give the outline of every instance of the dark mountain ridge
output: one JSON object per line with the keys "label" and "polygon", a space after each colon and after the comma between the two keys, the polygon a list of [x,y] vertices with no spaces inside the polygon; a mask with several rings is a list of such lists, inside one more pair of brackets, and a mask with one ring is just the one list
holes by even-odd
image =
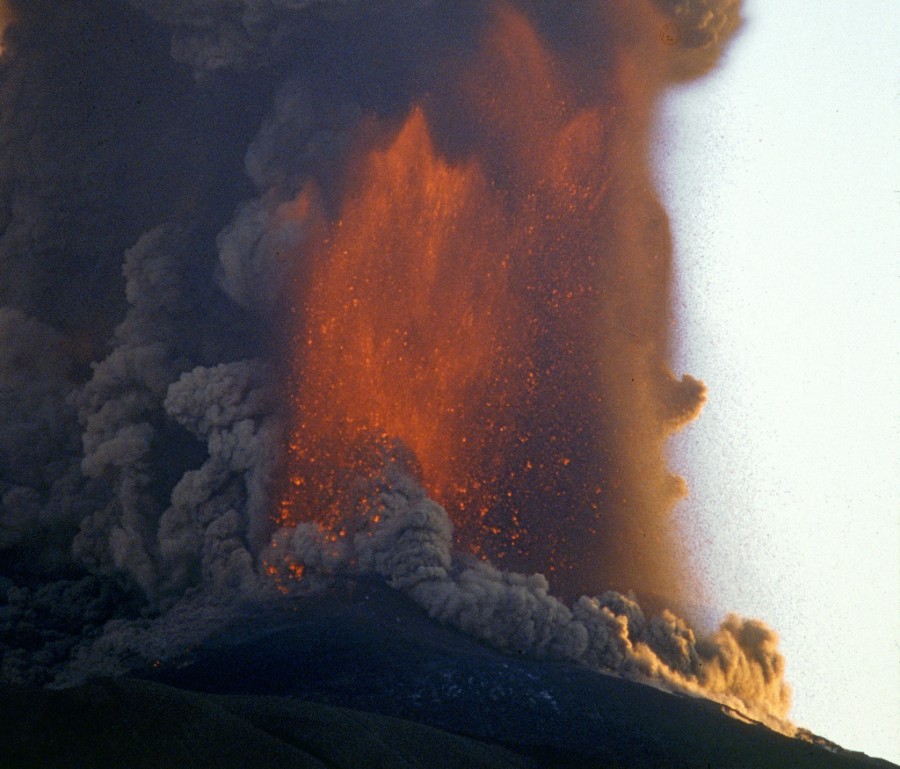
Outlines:
{"label": "dark mountain ridge", "polygon": [[129,677],[97,680],[59,692],[6,686],[1,693],[0,741],[6,746],[0,766],[131,766],[376,767],[618,767],[630,769],[664,767],[859,769],[893,766],[887,762],[852,753],[804,732],[801,739],[786,737],[710,701],[668,693],[651,686],[562,663],[498,652],[435,622],[410,601],[378,582],[358,581],[316,597],[290,599],[233,624],[187,654],[156,664]]}

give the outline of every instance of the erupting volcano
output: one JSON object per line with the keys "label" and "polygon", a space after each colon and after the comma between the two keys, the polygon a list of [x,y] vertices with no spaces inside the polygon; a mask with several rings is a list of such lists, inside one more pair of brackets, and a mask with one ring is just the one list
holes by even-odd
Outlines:
{"label": "erupting volcano", "polygon": [[365,479],[378,476],[386,456],[398,452],[454,522],[457,544],[508,567],[545,572],[555,588],[570,594],[610,587],[681,597],[687,574],[669,513],[682,484],[666,470],[661,453],[666,434],[697,414],[704,398],[704,386],[689,376],[678,382],[667,369],[671,247],[667,219],[653,191],[646,156],[652,102],[665,83],[666,42],[651,39],[666,23],[645,26],[652,44],[622,48],[610,71],[579,73],[552,49],[523,14],[501,4],[491,12],[474,58],[447,61],[444,79],[396,126],[360,135],[356,164],[346,171],[343,198],[329,217],[312,184],[280,214],[303,223],[311,234],[297,254],[290,398],[293,409],[287,488],[281,506],[282,522],[315,521],[341,537],[363,518],[369,501]]}
{"label": "erupting volcano", "polygon": [[[711,70],[740,21],[740,0],[228,0],[0,0],[0,378],[0,603],[0,743],[16,765],[46,765],[93,701],[103,728],[83,720],[83,751],[107,750],[110,766],[127,760],[96,734],[123,735],[137,752],[159,743],[193,755],[156,762],[219,764],[235,734],[261,745],[259,755],[231,742],[236,762],[284,766],[307,745],[312,763],[376,764],[384,733],[431,755],[409,766],[718,765],[767,746],[748,766],[805,765],[769,755],[806,755],[788,715],[792,698],[776,633],[762,621],[727,614],[716,628],[671,513],[686,485],[665,466],[666,438],[697,414],[706,398],[703,382],[671,371],[673,244],[648,157],[665,89]],[[334,730],[335,705],[504,745],[508,761],[449,760],[451,743],[386,721],[373,732],[353,712]],[[35,730],[64,736],[44,746],[28,736]],[[213,755],[194,751],[197,734],[204,735]],[[677,615],[696,608],[701,629]],[[827,752],[810,746],[809,767]],[[200,707],[216,724],[193,720]]]}

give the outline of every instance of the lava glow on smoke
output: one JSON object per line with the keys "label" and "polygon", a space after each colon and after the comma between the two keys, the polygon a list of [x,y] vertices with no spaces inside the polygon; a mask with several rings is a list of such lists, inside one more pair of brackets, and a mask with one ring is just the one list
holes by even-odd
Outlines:
{"label": "lava glow on smoke", "polygon": [[[667,369],[671,248],[667,220],[652,189],[645,152],[652,104],[665,79],[644,46],[617,46],[618,58],[603,75],[580,76],[546,45],[525,15],[501,5],[492,15],[477,54],[420,101],[387,139],[372,143],[348,174],[347,193],[331,222],[322,212],[315,187],[307,187],[287,210],[313,233],[299,252],[291,388],[293,418],[281,522],[317,521],[339,538],[348,513],[363,509],[386,455],[402,454],[434,498],[448,509],[460,546],[514,568],[544,571],[563,593],[611,587],[677,596],[687,586],[668,512],[681,487],[665,468],[661,449],[667,433],[695,414],[703,400],[703,385],[688,377],[679,381]],[[647,29],[650,49],[665,55],[661,20]]]}
{"label": "lava glow on smoke", "polygon": [[3,37],[8,27],[12,24],[15,19],[15,15],[9,5],[8,0],[0,0],[0,57],[2,57],[5,52],[5,46],[3,42]]}

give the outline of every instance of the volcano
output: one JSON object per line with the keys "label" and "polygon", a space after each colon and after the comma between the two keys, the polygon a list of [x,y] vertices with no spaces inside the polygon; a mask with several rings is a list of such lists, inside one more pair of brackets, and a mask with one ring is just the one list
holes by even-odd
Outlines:
{"label": "volcano", "polygon": [[671,515],[686,486],[665,464],[666,439],[698,414],[706,397],[702,381],[670,370],[673,253],[670,230],[648,159],[656,105],[667,88],[709,72],[741,22],[738,0],[644,0],[563,4],[534,0],[27,0],[0,3],[0,764],[6,766],[878,766],[799,729],[789,719],[791,692],[776,632],[760,620],[728,615],[716,627],[695,627],[706,601]]}
{"label": "volcano", "polygon": [[4,747],[0,767],[226,766],[284,767],[470,767],[517,768],[616,767],[642,769],[694,767],[888,769],[892,764],[847,751],[808,732],[789,739],[720,705],[700,698],[674,695],[651,686],[569,665],[500,653],[428,618],[420,608],[376,579],[349,581],[311,598],[283,600],[232,622],[191,650],[122,677],[98,679],[77,687],[51,691],[3,687],[0,738]]}

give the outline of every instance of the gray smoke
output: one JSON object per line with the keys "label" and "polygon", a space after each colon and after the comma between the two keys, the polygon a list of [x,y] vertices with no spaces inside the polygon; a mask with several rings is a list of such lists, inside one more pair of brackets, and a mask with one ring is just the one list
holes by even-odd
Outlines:
{"label": "gray smoke", "polygon": [[241,591],[252,593],[256,588],[256,557],[269,535],[268,473],[275,463],[279,430],[274,411],[267,367],[262,361],[248,360],[208,368],[196,367],[170,386],[164,405],[168,415],[206,443],[208,458],[199,469],[187,472],[172,490],[171,506],[161,515],[158,538],[169,590],[180,590],[198,582],[216,592]]}
{"label": "gray smoke", "polygon": [[452,526],[445,511],[431,500],[395,461],[387,460],[381,478],[364,498],[376,500],[370,507],[351,511],[340,523],[341,538],[313,523],[278,530],[264,559],[278,570],[283,583],[290,583],[292,569],[301,564],[314,575],[376,574],[420,604],[435,619],[454,626],[498,648],[539,657],[574,661],[596,670],[615,672],[635,679],[655,682],[674,690],[713,698],[785,732],[793,731],[786,718],[790,705],[790,690],[784,681],[784,660],[778,650],[776,633],[759,621],[728,616],[713,635],[698,637],[685,621],[667,610],[647,618],[634,597],[611,591],[596,597],[581,596],[571,608],[550,594],[547,579],[541,574],[528,575],[500,570],[490,563],[453,549]]}
{"label": "gray smoke", "polygon": [[50,327],[13,308],[0,308],[0,464],[10,470],[6,473],[2,502],[5,514],[0,520],[0,546],[3,550],[14,549],[38,539],[48,545],[41,549],[39,566],[50,570],[70,559],[67,552],[77,520],[76,512],[59,505],[44,507],[41,492],[60,502],[71,495],[71,484],[77,483],[77,464],[70,458],[75,455],[77,430],[74,411],[66,401],[72,385],[70,360],[65,356],[62,337]]}

